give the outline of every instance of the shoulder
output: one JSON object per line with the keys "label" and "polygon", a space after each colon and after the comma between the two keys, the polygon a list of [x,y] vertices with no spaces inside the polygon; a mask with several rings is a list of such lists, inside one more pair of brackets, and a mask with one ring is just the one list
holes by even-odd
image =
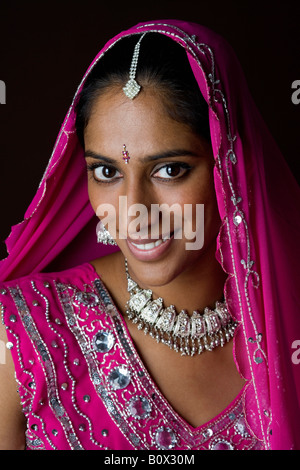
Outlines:
{"label": "shoulder", "polygon": [[39,312],[40,306],[46,314],[48,306],[52,304],[52,308],[58,310],[61,306],[60,295],[64,288],[70,292],[86,291],[90,290],[88,286],[92,286],[95,280],[100,278],[103,283],[107,286],[118,282],[118,267],[120,263],[120,256],[118,252],[113,254],[84,263],[80,265],[56,272],[39,272],[6,281],[0,281],[0,312],[1,322],[7,329],[15,323],[17,318],[21,316],[25,323],[31,315],[38,324],[40,317]]}
{"label": "shoulder", "polygon": [[52,271],[31,273],[27,275],[18,277],[11,280],[4,281],[0,281],[0,294],[5,294],[4,290],[5,291],[13,289],[17,285],[21,286],[32,285],[37,282],[39,283],[41,282],[46,284],[52,281],[57,282],[69,282],[73,283],[80,282],[86,282],[91,276],[94,272],[94,269],[91,263],[86,262],[80,265],[56,272]]}
{"label": "shoulder", "polygon": [[28,336],[33,336],[33,331],[36,330],[42,331],[53,314],[58,319],[62,314],[62,294],[63,290],[68,290],[73,292],[84,291],[84,293],[97,277],[97,273],[94,267],[89,263],[85,263],[62,271],[56,272],[41,272],[35,273],[4,282],[0,282],[0,305],[1,323],[6,328],[6,333],[9,337],[9,343],[18,345],[21,340],[25,346]]}
{"label": "shoulder", "polygon": [[40,296],[49,299],[57,297],[57,287],[62,284],[69,285],[82,290],[85,285],[90,283],[98,276],[92,264],[88,263],[83,264],[57,272],[40,272],[34,273],[11,280],[5,281],[0,281],[0,309],[2,309],[2,314],[5,307],[12,309],[22,306],[22,301],[31,306],[36,304],[36,297]]}
{"label": "shoulder", "polygon": [[0,347],[3,355],[12,356],[16,374],[20,382],[30,382],[30,374],[24,373],[29,367],[31,362],[43,353],[41,344],[44,340],[48,341],[49,333],[53,329],[52,325],[62,320],[64,316],[64,304],[62,299],[64,290],[69,290],[75,294],[79,291],[85,292],[97,277],[97,273],[91,264],[85,262],[84,264],[58,272],[48,272],[35,273],[4,282],[0,282]]}
{"label": "shoulder", "polygon": [[58,272],[45,272],[35,273],[12,280],[0,283],[0,307],[1,327],[3,339],[1,345],[8,344],[11,350],[18,373],[21,374],[24,369],[24,359],[28,360],[41,352],[37,350],[42,343],[42,339],[48,342],[55,325],[66,322],[70,308],[75,309],[80,305],[84,308],[91,304],[91,299],[107,290],[99,290],[99,285],[104,284],[110,294],[109,284],[118,285],[118,272],[113,255],[106,257]]}

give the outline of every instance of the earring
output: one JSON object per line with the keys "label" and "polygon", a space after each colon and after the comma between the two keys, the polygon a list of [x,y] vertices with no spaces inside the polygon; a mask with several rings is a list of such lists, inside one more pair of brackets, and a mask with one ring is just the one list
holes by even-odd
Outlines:
{"label": "earring", "polygon": [[97,234],[97,241],[98,243],[102,243],[105,245],[110,245],[117,246],[117,244],[114,240],[110,234],[104,226],[101,221],[97,224],[96,232]]}

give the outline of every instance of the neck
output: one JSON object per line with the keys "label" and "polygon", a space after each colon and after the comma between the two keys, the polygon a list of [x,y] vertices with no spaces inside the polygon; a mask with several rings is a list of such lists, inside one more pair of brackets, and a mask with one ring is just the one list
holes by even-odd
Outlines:
{"label": "neck", "polygon": [[198,261],[175,277],[172,281],[162,286],[154,285],[143,285],[131,272],[129,265],[129,274],[143,289],[152,289],[154,298],[163,297],[165,307],[173,304],[178,312],[183,309],[187,310],[190,316],[197,309],[202,312],[205,307],[214,307],[217,300],[223,300],[224,284],[227,276],[215,258],[215,244],[212,244],[201,256]]}

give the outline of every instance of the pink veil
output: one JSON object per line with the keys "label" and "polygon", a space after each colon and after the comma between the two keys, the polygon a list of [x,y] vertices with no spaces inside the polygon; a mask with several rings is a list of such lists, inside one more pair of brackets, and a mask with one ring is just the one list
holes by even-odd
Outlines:
{"label": "pink veil", "polygon": [[96,258],[114,249],[96,244],[96,225],[98,221],[89,203],[83,153],[74,130],[74,102],[89,71],[107,49],[124,36],[150,31],[166,34],[186,48],[191,65],[201,90],[210,107],[210,127],[215,160],[215,185],[219,209],[223,223],[218,239],[217,257],[228,275],[225,292],[230,309],[240,324],[235,340],[235,361],[240,372],[247,380],[244,402],[247,420],[251,430],[264,444],[266,449],[300,449],[300,360],[293,348],[300,342],[299,267],[299,189],[276,145],[265,126],[252,100],[239,64],[230,47],[221,37],[204,27],[191,23],[164,20],[140,24],[118,35],[107,43],[94,60],[84,76],[61,128],[51,157],[35,196],[25,214],[24,220],[13,227],[6,243],[9,256],[0,262],[0,280],[5,281],[40,271],[56,271],[69,268]]}

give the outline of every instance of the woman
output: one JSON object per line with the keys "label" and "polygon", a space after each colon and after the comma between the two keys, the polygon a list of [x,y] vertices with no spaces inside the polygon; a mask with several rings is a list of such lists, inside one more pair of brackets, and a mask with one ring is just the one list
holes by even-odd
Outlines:
{"label": "woman", "polygon": [[[21,224],[14,227],[7,243],[9,255],[1,264],[2,337],[10,351],[1,372],[0,442],[2,448],[55,449],[213,449],[299,449],[299,371],[291,357],[296,340],[300,338],[296,281],[296,243],[300,217],[294,217],[300,192],[250,98],[242,73],[231,48],[215,34],[200,26],[177,21],[156,22],[139,25],[114,37],[99,53],[84,76],[67,115],[37,193]],[[97,225],[98,216],[107,229]],[[96,224],[98,240],[105,243],[96,246]],[[13,376],[16,371],[18,396]],[[163,223],[169,215],[170,226]],[[159,206],[162,212],[151,211]],[[204,225],[201,211],[204,205]]]}

